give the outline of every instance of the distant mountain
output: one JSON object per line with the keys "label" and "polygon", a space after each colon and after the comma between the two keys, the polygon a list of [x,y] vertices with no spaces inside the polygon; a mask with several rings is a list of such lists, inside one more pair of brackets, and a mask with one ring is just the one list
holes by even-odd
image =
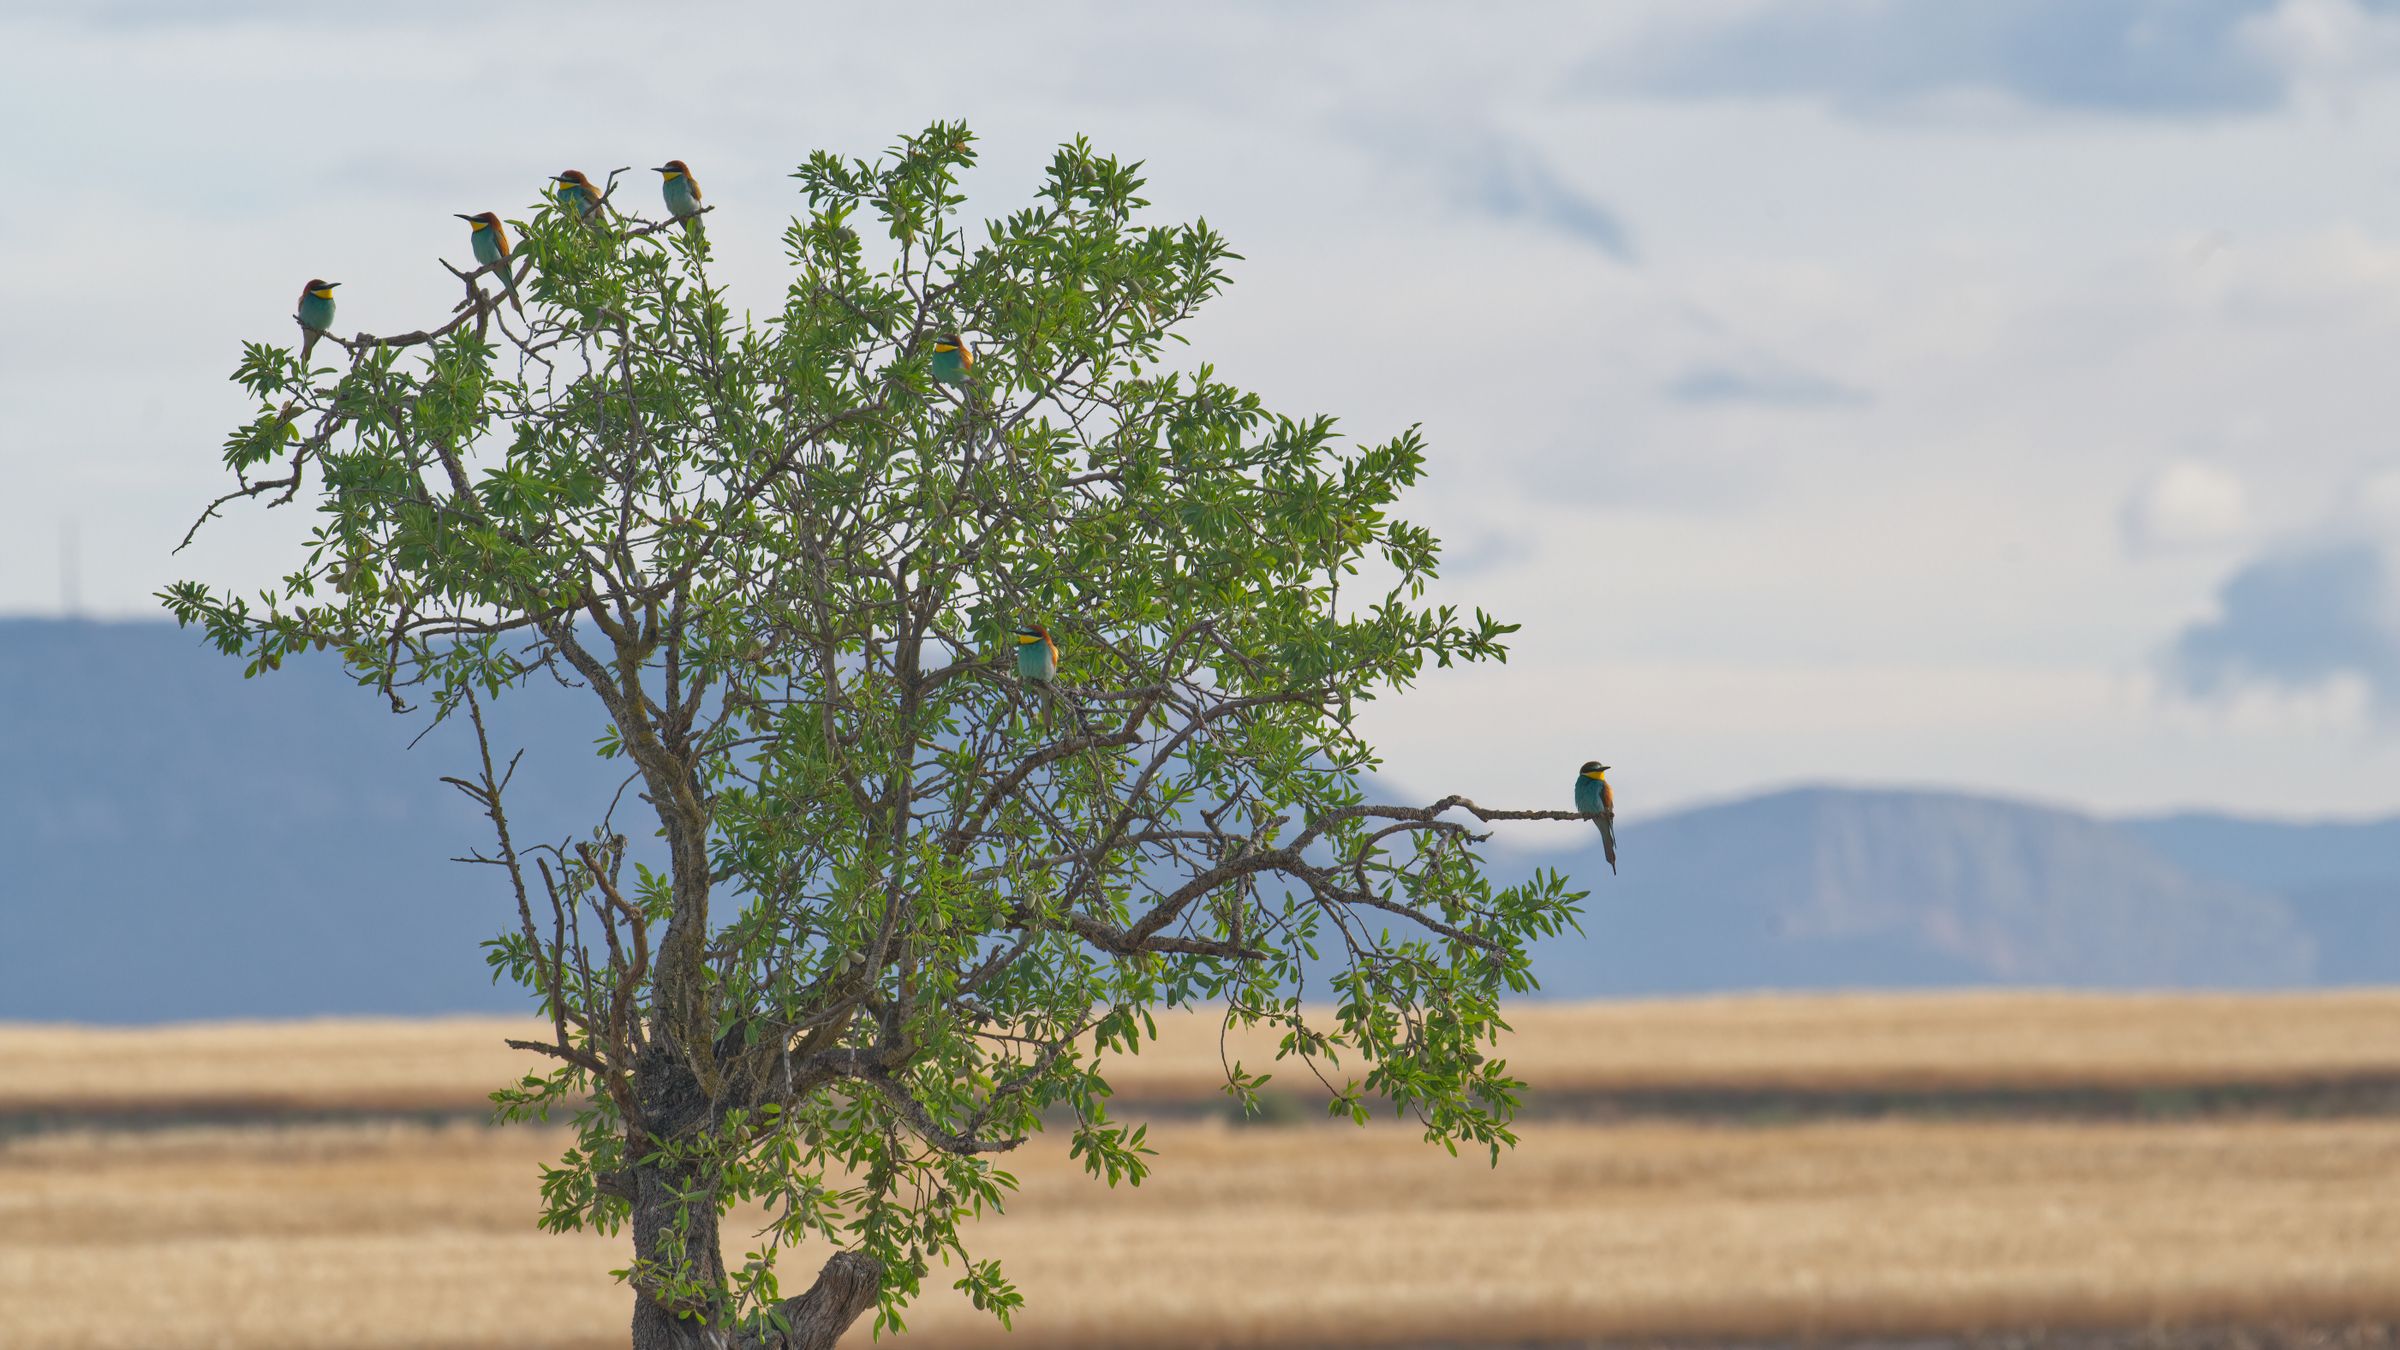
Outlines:
{"label": "distant mountain", "polygon": [[[467,744],[451,726],[410,747],[423,719],[395,717],[327,660],[244,682],[237,664],[169,625],[0,620],[0,1019],[110,1021],[515,1009],[518,992],[492,987],[477,944],[508,921],[496,876],[446,859],[484,843],[485,823],[438,775],[459,772]],[[1805,788],[1625,823],[1622,876],[1609,877],[1595,847],[1565,858],[1498,849],[1491,862],[1503,880],[1559,865],[1593,888],[1585,939],[1544,942],[1536,954],[1546,994],[1569,996],[1749,989],[2023,984],[2094,987],[2255,987],[2400,981],[2400,820],[2323,826],[2192,815],[2110,822],[2058,809],[1949,793]],[[576,693],[542,689],[506,701],[506,735],[530,748],[510,797],[522,838],[557,837],[615,790],[589,751],[598,724]]]}
{"label": "distant mountain", "polygon": [[[239,664],[168,624],[0,620],[0,1018],[105,1021],[518,1009],[525,1001],[514,988],[493,989],[477,943],[501,926],[494,877],[446,859],[483,844],[489,829],[469,802],[437,778],[463,769],[470,740],[445,727],[411,750],[424,719],[397,717],[329,660],[296,662],[272,677],[244,681]],[[562,828],[571,779],[562,765],[589,773],[592,732],[567,699],[541,693],[511,705],[511,727],[551,753],[531,753],[511,795],[523,828]]]}
{"label": "distant mountain", "polygon": [[[2290,896],[2181,867],[2136,831],[2060,809],[1950,793],[1809,788],[1686,811],[1621,828],[1622,876],[1595,875],[1596,848],[1566,865],[1594,889],[1588,941],[1546,943],[1540,952],[1545,992],[1571,996],[1761,988],[1914,987],[1968,984],[2030,984],[2071,987],[2288,987],[2318,983],[2326,972],[2322,943]],[[2343,979],[2400,979],[2400,947],[2338,964]],[[2381,909],[2372,885],[2350,897],[2366,914],[2400,913],[2400,890]],[[2386,870],[2400,884],[2400,856]]]}
{"label": "distant mountain", "polygon": [[2400,818],[2359,822],[2283,823],[2196,812],[2127,820],[2120,825],[2186,870],[2278,893],[2317,942],[2316,982],[2329,985],[2400,982]]}
{"label": "distant mountain", "polygon": [[2400,818],[2360,822],[2291,823],[2243,818],[2214,813],[2190,812],[2163,816],[2130,818],[2118,825],[2188,871],[2276,891],[2400,878]]}

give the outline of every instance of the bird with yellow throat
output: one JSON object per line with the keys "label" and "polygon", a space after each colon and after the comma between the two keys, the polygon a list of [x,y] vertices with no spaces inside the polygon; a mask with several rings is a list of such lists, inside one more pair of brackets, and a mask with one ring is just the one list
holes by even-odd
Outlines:
{"label": "bird with yellow throat", "polygon": [[654,169],[662,176],[662,193],[665,204],[672,217],[687,222],[687,229],[692,225],[690,218],[696,216],[702,206],[702,192],[684,161],[673,159]]}
{"label": "bird with yellow throat", "polygon": [[605,194],[579,170],[570,169],[553,176],[558,201],[580,220],[596,223],[602,213]]}
{"label": "bird with yellow throat", "polygon": [[968,383],[968,374],[974,363],[974,353],[961,335],[955,332],[947,332],[936,337],[932,345],[931,371],[935,379],[944,384],[963,387]]}
{"label": "bird with yellow throat", "polygon": [[497,266],[496,270],[512,306],[522,318],[523,312],[512,273],[511,245],[502,222],[496,213],[487,211],[475,214],[453,213],[470,224],[473,255],[478,263],[485,267]]}
{"label": "bird with yellow throat", "polygon": [[305,285],[296,306],[295,318],[305,334],[300,359],[304,370],[317,341],[332,327],[336,310],[333,291],[340,283],[311,278]]}
{"label": "bird with yellow throat", "polygon": [[1578,773],[1574,791],[1575,806],[1578,812],[1594,817],[1603,841],[1605,857],[1614,874],[1617,861],[1613,825],[1614,807],[1613,792],[1605,777],[1609,766],[1595,760],[1584,763]]}

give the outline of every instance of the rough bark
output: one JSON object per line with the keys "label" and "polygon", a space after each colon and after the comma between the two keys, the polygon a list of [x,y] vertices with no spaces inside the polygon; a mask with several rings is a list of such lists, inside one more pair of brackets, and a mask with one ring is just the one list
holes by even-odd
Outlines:
{"label": "rough bark", "polygon": [[[877,1299],[883,1271],[879,1262],[863,1253],[843,1252],[830,1258],[809,1291],[776,1306],[787,1331],[770,1328],[754,1336],[735,1337],[720,1307],[679,1307],[660,1298],[654,1282],[637,1276],[631,1343],[635,1350],[828,1350]],[[673,1269],[707,1287],[721,1287],[725,1278],[717,1210],[707,1194],[709,1179],[688,1162],[637,1163],[630,1169],[631,1225],[636,1257],[642,1269]],[[712,1107],[686,1060],[660,1038],[641,1057],[637,1079],[641,1118],[649,1130],[629,1143],[636,1159],[652,1153],[654,1143],[692,1137],[709,1123]]]}
{"label": "rough bark", "polygon": [[[683,1277],[717,1285],[724,1279],[717,1212],[712,1202],[680,1200],[679,1194],[702,1182],[688,1168],[638,1167],[634,1170],[635,1196],[631,1221],[637,1262],[678,1270]],[[652,1281],[637,1273],[632,1339],[635,1350],[723,1350],[732,1344],[722,1327],[712,1325],[711,1308],[681,1309],[661,1302]],[[679,1217],[684,1225],[681,1232],[675,1230]],[[678,1315],[695,1311],[699,1316]]]}
{"label": "rough bark", "polygon": [[876,1302],[883,1272],[880,1262],[861,1252],[842,1252],[831,1257],[821,1269],[817,1282],[805,1294],[780,1304],[777,1308],[789,1330],[742,1341],[738,1350],[830,1350],[848,1328]]}
{"label": "rough bark", "polygon": [[706,1196],[708,1181],[693,1164],[678,1161],[640,1162],[658,1146],[696,1137],[707,1125],[711,1105],[684,1060],[661,1037],[652,1041],[638,1061],[635,1081],[641,1126],[628,1141],[628,1155],[633,1157],[631,1226],[637,1263],[632,1340],[635,1350],[725,1350],[731,1343],[714,1307],[680,1307],[663,1300],[652,1270],[667,1270],[714,1287],[724,1278],[717,1209]]}

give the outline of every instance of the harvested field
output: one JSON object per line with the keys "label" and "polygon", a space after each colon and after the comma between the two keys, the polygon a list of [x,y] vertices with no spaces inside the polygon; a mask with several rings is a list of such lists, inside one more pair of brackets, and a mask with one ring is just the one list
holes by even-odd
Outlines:
{"label": "harvested field", "polygon": [[[2215,1085],[2291,1086],[2400,1083],[2400,990],[2266,995],[2094,995],[2004,992],[1895,995],[1765,996],[1521,1006],[1500,1052],[1539,1097],[1717,1091],[1730,1094],[2136,1091]],[[360,1019],[131,1029],[0,1026],[0,1114],[252,1114],[473,1112],[489,1092],[536,1062],[501,1041],[547,1034],[538,1024],[510,1019],[467,1018],[418,1021]],[[1162,1041],[1111,1068],[1121,1101],[1137,1104],[1212,1101],[1222,1080],[1217,1019],[1191,1013],[1161,1020]],[[1276,1035],[1256,1028],[1228,1040],[1221,1052],[1255,1070],[1272,1067]],[[1285,1064],[1277,1085],[1297,1089],[1306,1071]]]}
{"label": "harvested field", "polygon": [[411,1020],[346,1018],[290,1023],[209,1023],[147,1028],[0,1026],[0,1115],[50,1111],[254,1111],[265,1114],[322,1111],[443,1111],[484,1106],[491,1091],[537,1066],[537,1057],[505,1046],[505,1039],[546,1037],[547,1026],[524,1019],[470,1018]]}
{"label": "harvested field", "polygon": [[[2265,995],[2140,995],[2000,992],[1748,996],[1518,1006],[1499,1053],[1538,1094],[1693,1087],[1859,1090],[2169,1086],[2205,1082],[2296,1082],[2400,1075],[2400,989]],[[1167,1097],[1213,1089],[1218,1058],[1216,1027],[1195,1018],[1170,1030],[1124,1079],[1145,1095]],[[1227,1049],[1255,1069],[1272,1058],[1276,1037],[1254,1029]]]}
{"label": "harvested field", "polygon": [[[1112,1193],[1068,1164],[1057,1139],[1037,1140],[1009,1163],[1024,1185],[1009,1214],[983,1226],[982,1247],[1005,1260],[1031,1300],[1011,1339],[943,1291],[920,1306],[908,1345],[1128,1347],[1403,1345],[1983,1332],[2026,1327],[2320,1323],[2400,1318],[2400,1122],[2347,1121],[2172,1125],[1844,1123],[1772,1130],[1539,1124],[1498,1170],[1431,1150],[1400,1127],[1247,1130],[1202,1123],[1155,1128],[1160,1168],[1142,1189]],[[621,1343],[627,1301],[605,1273],[625,1257],[620,1241],[532,1231],[534,1168],[561,1144],[555,1131],[351,1126],[35,1137],[0,1149],[0,1320],[15,1347],[531,1346]]]}
{"label": "harvested field", "polygon": [[[2015,1350],[2032,1328],[2096,1328],[2081,1350],[2389,1346],[2400,1315],[2400,1111],[2329,1118],[1810,1120],[1732,1116],[1750,1129],[1695,1121],[1533,1119],[1500,1169],[1443,1155],[1400,1126],[1242,1128],[1166,1110],[1151,1129],[1159,1169],[1141,1190],[1111,1192],[1080,1174],[1052,1135],[1003,1160],[1023,1191],[978,1237],[983,1253],[1003,1258],[1031,1301],[1011,1338],[948,1293],[938,1271],[905,1344],[979,1347],[1458,1346],[1834,1341],[1899,1336],[1911,1350]],[[474,1124],[487,1090],[526,1061],[497,1043],[522,1023],[467,1020],[116,1030],[0,1028],[0,1347],[622,1345],[628,1300],[607,1273],[627,1258],[623,1239],[535,1232],[535,1178],[565,1135]],[[2180,1085],[2355,1083],[2400,1079],[2400,993],[2127,999],[2024,994],[1724,999],[1520,1010],[1505,1054],[1543,1098],[1588,1094],[2133,1092]],[[1214,1027],[1192,1018],[1120,1070],[1121,1102],[1213,1101]],[[73,1111],[141,1129],[90,1129]]]}

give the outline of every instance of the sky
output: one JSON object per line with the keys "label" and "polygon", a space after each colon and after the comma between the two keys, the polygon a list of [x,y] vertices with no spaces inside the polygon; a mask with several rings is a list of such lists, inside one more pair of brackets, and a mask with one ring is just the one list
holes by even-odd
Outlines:
{"label": "sky", "polygon": [[0,115],[16,185],[0,209],[0,613],[153,617],[155,589],[178,576],[254,586],[277,574],[305,520],[252,513],[169,555],[221,478],[220,441],[247,411],[229,376],[243,339],[285,340],[301,280],[342,279],[342,326],[391,332],[447,310],[466,239],[452,212],[522,212],[548,173],[685,159],[708,188],[720,274],[764,311],[784,285],[779,233],[800,203],[788,173],[815,148],[869,156],[935,119],[966,119],[982,141],[970,210],[1018,206],[1062,139],[1144,161],[1160,218],[1207,217],[1243,255],[1231,290],[1189,329],[1195,348],[1283,412],[1332,414],[1365,441],[1422,424],[1431,476],[1407,507],[1448,546],[1440,598],[1522,622],[1508,665],[1436,674],[1369,713],[1393,784],[1501,805],[1555,804],[1583,759],[1606,759],[1628,816],[1800,781],[1947,785],[2119,812],[2197,806],[2288,816],[2400,811],[2400,4],[2350,0],[1675,0],[1588,5],[414,6],[0,2]]}

